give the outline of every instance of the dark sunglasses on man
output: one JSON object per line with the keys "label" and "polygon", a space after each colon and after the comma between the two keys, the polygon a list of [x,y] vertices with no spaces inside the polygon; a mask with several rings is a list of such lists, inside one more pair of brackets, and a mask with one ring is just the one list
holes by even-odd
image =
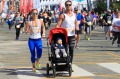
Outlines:
{"label": "dark sunglasses on man", "polygon": [[71,6],[73,4],[67,4],[64,6]]}

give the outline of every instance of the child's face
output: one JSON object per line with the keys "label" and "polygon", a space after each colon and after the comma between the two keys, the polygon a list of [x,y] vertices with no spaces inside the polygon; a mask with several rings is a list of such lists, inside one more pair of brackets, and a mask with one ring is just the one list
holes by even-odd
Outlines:
{"label": "child's face", "polygon": [[58,41],[58,44],[62,44],[62,40],[60,38]]}

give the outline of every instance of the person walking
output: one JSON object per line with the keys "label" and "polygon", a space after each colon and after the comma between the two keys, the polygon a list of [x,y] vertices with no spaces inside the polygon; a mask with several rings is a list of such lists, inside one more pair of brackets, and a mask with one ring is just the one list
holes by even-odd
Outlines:
{"label": "person walking", "polygon": [[19,12],[17,12],[15,17],[13,21],[14,21],[16,32],[16,40],[19,40],[20,30],[21,22],[22,24],[23,20],[22,17],[21,17]]}
{"label": "person walking", "polygon": [[106,11],[108,12],[103,16],[103,21],[104,29],[106,37],[106,41],[108,38],[109,36],[111,41],[113,39],[112,34],[112,21],[113,19],[111,14],[111,10]]}
{"label": "person walking", "polygon": [[43,14],[44,17],[43,20],[45,27],[46,30],[48,30],[48,22],[49,20],[48,15],[46,11],[44,11]]}
{"label": "person walking", "polygon": [[66,29],[68,33],[68,38],[69,50],[69,54],[71,57],[70,62],[71,60],[71,64],[73,60],[73,55],[75,43],[75,29],[78,30],[79,30],[78,24],[76,19],[76,15],[75,15],[73,11],[72,13],[72,2],[70,1],[66,1],[65,4],[66,9],[65,13],[61,14],[59,17],[58,24],[57,22],[56,28],[57,28],[61,27]]}
{"label": "person walking", "polygon": [[[117,43],[119,48],[120,47],[120,11],[118,11],[118,13],[117,13],[117,17],[113,19],[112,26],[113,27],[113,40],[112,40],[112,45],[114,44],[115,40],[117,40]],[[117,39],[118,39],[118,40]]]}
{"label": "person walking", "polygon": [[[28,21],[26,25],[26,31],[24,31],[28,34],[29,33],[30,34],[28,42],[28,44],[30,51],[31,55],[32,69],[33,72],[36,72],[36,66],[39,67],[40,67],[40,62],[39,61],[42,55],[42,38],[46,37],[45,36],[45,28],[43,20],[38,19],[38,13],[37,9],[32,9],[31,13],[32,17],[31,16],[31,21]],[[42,27],[42,32],[43,32],[41,37],[41,29]],[[36,49],[36,53],[35,51]],[[37,59],[36,57],[37,55]]]}
{"label": "person walking", "polygon": [[51,10],[48,10],[48,19],[49,17],[48,24],[49,28],[51,25],[51,17],[52,15]]}
{"label": "person walking", "polygon": [[78,32],[76,29],[75,32],[76,35],[74,36],[76,37],[76,41],[75,48],[79,48],[78,45],[78,44],[80,40],[80,34],[82,34],[82,20],[84,19],[83,15],[79,12],[78,13],[78,8],[76,7],[74,8],[74,12],[76,15],[77,20],[78,22],[79,28]]}
{"label": "person walking", "polygon": [[85,18],[85,30],[86,34],[85,35],[85,40],[86,38],[89,42],[90,38],[91,32],[93,26],[94,20],[93,16],[91,15],[91,11],[89,11],[87,16]]}
{"label": "person walking", "polygon": [[13,24],[13,20],[11,16],[11,14],[8,14],[6,18],[6,20],[8,20],[9,31],[10,30],[11,30]]}

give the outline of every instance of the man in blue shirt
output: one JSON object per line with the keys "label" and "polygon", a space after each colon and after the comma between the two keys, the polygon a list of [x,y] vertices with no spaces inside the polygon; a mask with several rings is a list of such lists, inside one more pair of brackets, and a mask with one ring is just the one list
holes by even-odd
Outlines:
{"label": "man in blue shirt", "polygon": [[74,10],[74,14],[75,12],[76,16],[79,26],[79,30],[76,30],[76,43],[75,48],[79,48],[78,45],[78,44],[80,40],[80,34],[82,34],[82,24],[83,26],[82,21],[84,19],[83,15],[80,13],[78,13],[78,8],[75,7]]}

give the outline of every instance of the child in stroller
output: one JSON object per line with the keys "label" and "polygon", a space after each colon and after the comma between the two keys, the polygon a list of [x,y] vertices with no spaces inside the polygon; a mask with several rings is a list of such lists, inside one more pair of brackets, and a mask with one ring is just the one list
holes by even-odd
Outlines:
{"label": "child in stroller", "polygon": [[67,55],[64,45],[62,43],[62,39],[61,38],[57,38],[57,43],[52,47],[56,50],[55,51],[56,58],[60,58],[60,57],[59,53],[63,55],[63,57],[67,57]]}
{"label": "child in stroller", "polygon": [[[63,28],[53,28],[52,30],[51,28],[48,38],[48,44],[47,42],[48,48],[48,56],[50,63],[48,63],[46,64],[47,70],[47,75],[49,75],[49,71],[51,70],[53,71],[53,75],[54,77],[56,76],[56,72],[63,71],[67,71],[70,77],[72,73],[72,65],[70,61],[71,58],[68,52],[67,53],[68,44],[68,40],[67,31]],[[58,51],[57,49],[59,48],[59,44],[60,44],[60,48]],[[51,51],[49,51],[49,48],[51,48]],[[65,49],[63,50],[65,51],[61,51],[61,49]],[[48,46],[50,45],[51,47]]]}

